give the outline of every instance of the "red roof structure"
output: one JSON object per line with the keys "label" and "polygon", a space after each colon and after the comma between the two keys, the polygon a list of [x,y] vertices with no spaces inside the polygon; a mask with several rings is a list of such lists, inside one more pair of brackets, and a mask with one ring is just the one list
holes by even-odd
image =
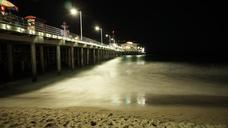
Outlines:
{"label": "red roof structure", "polygon": [[34,16],[26,16],[25,19],[36,19],[36,17]]}

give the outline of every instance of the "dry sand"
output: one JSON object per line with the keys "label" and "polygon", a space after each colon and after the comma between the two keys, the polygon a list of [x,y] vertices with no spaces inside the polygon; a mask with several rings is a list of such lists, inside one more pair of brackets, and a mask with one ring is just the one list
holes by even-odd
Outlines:
{"label": "dry sand", "polygon": [[228,128],[228,112],[227,108],[211,108],[189,107],[183,107],[178,106],[174,107],[158,107],[142,108],[120,108],[120,109],[83,107],[59,108],[37,108],[3,107],[0,108],[0,128],[60,128],[65,127],[74,128],[99,127],[114,127],[127,128],[131,127],[140,128],[144,127],[149,128]]}

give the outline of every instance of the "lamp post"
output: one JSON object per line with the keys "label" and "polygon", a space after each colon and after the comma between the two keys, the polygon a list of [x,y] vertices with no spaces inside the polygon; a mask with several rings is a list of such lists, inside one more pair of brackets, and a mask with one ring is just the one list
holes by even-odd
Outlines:
{"label": "lamp post", "polygon": [[82,26],[83,25],[82,22],[82,12],[77,10],[78,9],[73,8],[70,10],[71,14],[71,15],[76,16],[74,15],[78,15],[79,12],[80,26],[80,38],[82,41],[83,37]]}
{"label": "lamp post", "polygon": [[95,26],[95,30],[98,31],[100,31],[101,33],[101,44],[103,44],[103,37],[102,33],[102,28],[98,27],[100,26]]}
{"label": "lamp post", "polygon": [[108,34],[104,35],[107,37],[109,41],[109,46],[111,43],[111,36]]}
{"label": "lamp post", "polygon": [[111,42],[115,43],[115,39],[113,38],[111,38]]}

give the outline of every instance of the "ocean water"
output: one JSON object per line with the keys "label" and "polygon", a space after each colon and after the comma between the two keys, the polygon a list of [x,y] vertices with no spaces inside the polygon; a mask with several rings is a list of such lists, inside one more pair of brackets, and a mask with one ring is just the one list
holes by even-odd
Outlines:
{"label": "ocean water", "polygon": [[[116,106],[142,106],[165,105],[181,105],[202,106],[206,105],[215,106],[228,106],[228,67],[226,64],[211,62],[201,63],[185,61],[163,61],[154,59],[152,56],[138,55],[133,56],[129,55],[127,56],[119,57],[102,63],[79,72],[61,79],[59,79],[53,82],[46,82],[50,79],[36,83],[36,86],[42,86],[41,88],[18,94],[8,97],[0,98],[0,106],[21,106],[56,107],[85,106],[103,106],[107,105]],[[30,87],[35,85],[25,85]]]}

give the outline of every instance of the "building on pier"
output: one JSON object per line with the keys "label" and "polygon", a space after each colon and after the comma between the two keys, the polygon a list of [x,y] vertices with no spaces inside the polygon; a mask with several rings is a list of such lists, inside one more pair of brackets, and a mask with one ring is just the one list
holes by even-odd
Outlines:
{"label": "building on pier", "polygon": [[121,44],[121,48],[124,49],[122,50],[128,53],[137,53],[135,54],[140,53],[145,53],[145,48],[139,45],[139,43],[136,43],[128,41],[128,42]]}

